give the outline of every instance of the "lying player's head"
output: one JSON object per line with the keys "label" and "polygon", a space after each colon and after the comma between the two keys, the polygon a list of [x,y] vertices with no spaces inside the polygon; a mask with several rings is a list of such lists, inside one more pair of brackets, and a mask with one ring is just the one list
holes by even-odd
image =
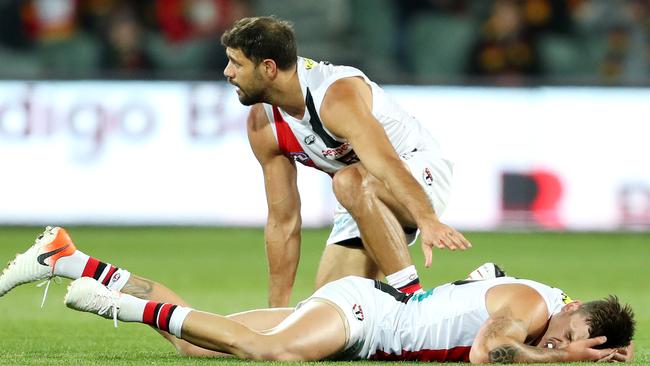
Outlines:
{"label": "lying player's head", "polygon": [[555,348],[562,348],[572,341],[602,336],[607,336],[607,342],[595,348],[621,348],[629,345],[634,333],[635,324],[633,312],[629,305],[622,305],[616,296],[610,296],[604,299],[583,303],[575,301],[566,305],[559,314],[552,317],[548,328],[539,345],[540,347]]}
{"label": "lying player's head", "polygon": [[237,93],[242,104],[249,105],[265,101],[266,93],[269,84],[277,74],[278,70],[289,70],[296,65],[297,57],[297,49],[294,32],[290,23],[273,17],[258,17],[244,18],[238,21],[222,35],[221,42],[225,47],[229,62],[224,72],[230,83],[238,87]]}

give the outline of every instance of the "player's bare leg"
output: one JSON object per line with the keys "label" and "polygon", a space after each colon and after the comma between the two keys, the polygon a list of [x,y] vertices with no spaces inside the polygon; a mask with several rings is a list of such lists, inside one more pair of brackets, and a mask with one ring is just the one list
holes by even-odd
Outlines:
{"label": "player's bare leg", "polygon": [[336,354],[342,350],[346,341],[346,325],[339,312],[333,305],[320,301],[310,301],[289,316],[276,327],[267,332],[258,332],[230,319],[212,314],[194,311],[189,314],[182,328],[182,338],[192,343],[206,348],[229,353],[245,359],[260,360],[293,361],[305,361],[320,360]]}
{"label": "player's bare leg", "polygon": [[81,278],[72,282],[65,297],[65,304],[72,309],[93,313],[104,317],[127,322],[137,322],[144,323],[189,342],[200,348],[236,355],[241,358],[256,360],[269,360],[298,361],[319,360],[333,355],[342,350],[345,345],[347,333],[347,324],[339,309],[331,303],[315,300],[307,302],[294,312],[288,313],[288,309],[279,309],[265,310],[268,314],[288,314],[276,327],[266,331],[257,331],[243,324],[260,317],[262,313],[254,312],[241,313],[237,315],[240,321],[219,315],[202,312],[176,304],[155,302],[137,298],[108,288],[92,278]]}
{"label": "player's bare leg", "polygon": [[347,246],[335,244],[327,245],[322,254],[316,277],[316,289],[317,289],[330,282],[350,275],[354,275],[367,278],[383,278],[383,274],[379,271],[375,261],[361,243],[361,239],[357,239],[360,246]]}
{"label": "player's bare leg", "polygon": [[415,222],[406,209],[395,198],[386,186],[368,172],[361,163],[357,163],[340,170],[334,177],[333,184],[334,192],[338,200],[348,211],[355,220],[359,228],[364,245],[371,258],[374,258],[380,271],[388,275],[397,273],[412,266],[412,262],[404,233],[404,228],[413,228],[417,227]]}
{"label": "player's bare leg", "polygon": [[[189,307],[189,304],[178,295],[166,287],[158,283],[132,274],[129,280],[126,284],[120,291],[123,293],[131,295],[141,299],[167,303],[171,303],[183,306]],[[156,330],[175,347],[180,354],[191,356],[219,356],[216,352],[198,347],[175,337],[166,332]]]}
{"label": "player's bare leg", "polygon": [[[39,280],[48,280],[55,276],[65,277],[74,280],[84,277],[92,278],[108,288],[126,293],[145,300],[177,304],[183,306],[187,306],[186,302],[178,295],[161,284],[133,275],[127,270],[115,266],[96,258],[90,256],[77,249],[71,238],[63,228],[57,227],[47,227],[43,233],[39,235],[32,246],[23,253],[19,254],[0,275],[0,296],[4,295],[17,286]],[[232,315],[231,319],[242,322],[253,329],[264,330],[271,328],[278,324],[291,313],[293,309],[286,309],[273,312],[263,311],[241,313]],[[206,350],[174,337],[170,337],[168,333],[160,332],[183,354],[198,356],[208,356],[217,355],[212,351]]]}
{"label": "player's bare leg", "polygon": [[[173,291],[161,284],[132,274],[129,280],[120,292],[134,296],[141,299],[164,303],[169,303],[181,306],[190,307],[188,303]],[[268,311],[268,309],[238,313],[228,316],[229,319],[237,321],[250,328],[259,331],[264,331],[273,328],[293,312],[293,308],[281,308],[276,311]],[[181,339],[175,337],[164,331],[156,330],[160,334],[172,344],[178,351],[181,354],[189,356],[212,357],[221,355],[217,352],[199,347]]]}

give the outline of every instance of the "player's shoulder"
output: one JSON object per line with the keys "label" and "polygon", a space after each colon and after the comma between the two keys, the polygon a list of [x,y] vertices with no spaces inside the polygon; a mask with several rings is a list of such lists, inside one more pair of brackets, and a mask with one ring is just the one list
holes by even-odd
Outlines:
{"label": "player's shoulder", "polygon": [[494,279],[495,285],[488,290],[487,295],[488,297],[492,293],[496,294],[498,298],[499,297],[514,297],[521,296],[528,297],[536,299],[542,299],[542,298],[538,291],[531,284],[524,281],[519,280],[515,282],[511,281],[499,281],[499,279]]}
{"label": "player's shoulder", "polygon": [[265,106],[263,103],[259,103],[250,107],[247,119],[247,126],[249,131],[257,131],[269,125],[269,116]]}
{"label": "player's shoulder", "polygon": [[531,320],[535,319],[540,321],[546,319],[549,315],[547,304],[542,294],[535,288],[529,284],[521,282],[513,282],[498,285],[490,288],[485,295],[485,302],[486,308],[490,314],[499,313],[504,311],[517,317],[525,317]]}
{"label": "player's shoulder", "polygon": [[355,67],[344,65],[333,64],[328,61],[316,61],[312,59],[304,57],[299,57],[297,66],[302,82],[313,92],[323,91],[336,81],[355,76],[366,76],[363,72]]}
{"label": "player's shoulder", "polygon": [[270,117],[266,109],[268,105],[260,103],[252,106],[249,111],[249,115],[247,121],[247,133],[249,142],[254,153],[260,163],[265,164],[273,158],[279,155],[283,155],[279,147],[271,125]]}

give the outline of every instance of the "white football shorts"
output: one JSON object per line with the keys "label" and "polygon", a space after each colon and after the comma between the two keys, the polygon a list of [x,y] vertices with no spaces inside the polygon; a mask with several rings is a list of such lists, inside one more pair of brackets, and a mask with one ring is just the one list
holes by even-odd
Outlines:
{"label": "white football shorts", "polygon": [[[440,158],[439,152],[432,152],[425,150],[418,150],[413,152],[402,154],[401,158],[409,168],[412,175],[423,188],[432,204],[437,215],[440,217],[446,208],[450,196],[453,167],[452,163],[445,159]],[[338,243],[348,239],[356,238],[361,236],[358,226],[352,217],[340,203],[337,203],[333,220],[333,228],[327,241],[327,245]],[[417,238],[419,231],[412,231],[410,232],[405,232],[406,240],[409,245],[413,244]]]}
{"label": "white football shorts", "polygon": [[[394,318],[395,308],[399,306],[399,302],[390,293],[378,289],[375,280],[354,276],[350,276],[328,283],[319,289],[311,296],[297,305],[296,310],[309,301],[324,301],[337,307],[341,316],[346,323],[346,343],[342,352],[331,358],[338,360],[352,360],[369,358],[377,348],[380,338],[376,333],[376,326],[384,326],[383,321]],[[398,296],[406,296],[391,288]]]}

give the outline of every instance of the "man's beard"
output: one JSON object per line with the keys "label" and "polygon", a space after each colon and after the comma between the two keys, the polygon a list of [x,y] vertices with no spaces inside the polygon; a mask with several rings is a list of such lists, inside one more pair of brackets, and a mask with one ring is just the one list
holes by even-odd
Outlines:
{"label": "man's beard", "polygon": [[252,87],[249,88],[249,90],[245,90],[238,84],[233,82],[229,79],[229,83],[237,87],[240,93],[237,93],[239,101],[245,106],[249,106],[266,101],[266,91],[261,82],[261,78],[259,75],[255,75],[255,81]]}
{"label": "man's beard", "polygon": [[252,93],[248,93],[243,90],[239,87],[240,93],[238,96],[240,103],[246,106],[250,106],[255,104],[265,102],[265,91],[262,89],[256,91]]}

